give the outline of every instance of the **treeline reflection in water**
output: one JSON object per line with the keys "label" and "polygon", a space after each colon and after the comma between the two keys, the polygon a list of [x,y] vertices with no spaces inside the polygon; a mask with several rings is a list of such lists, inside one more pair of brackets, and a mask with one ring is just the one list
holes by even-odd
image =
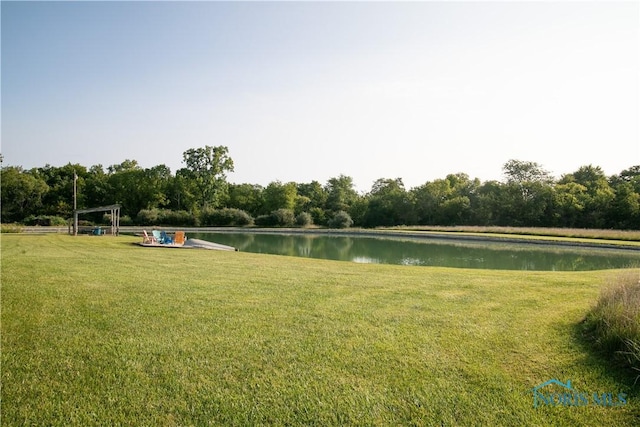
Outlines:
{"label": "treeline reflection in water", "polygon": [[586,248],[535,244],[490,242],[473,242],[429,239],[318,235],[306,234],[242,233],[199,233],[188,236],[236,247],[239,251],[368,263],[427,266],[513,270],[560,271],[580,271],[640,267],[640,251]]}

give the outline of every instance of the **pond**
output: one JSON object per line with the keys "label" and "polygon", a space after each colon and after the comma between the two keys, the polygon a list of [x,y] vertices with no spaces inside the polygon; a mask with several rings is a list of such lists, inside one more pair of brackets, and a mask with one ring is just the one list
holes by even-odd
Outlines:
{"label": "pond", "polygon": [[201,239],[232,246],[240,251],[367,263],[466,268],[513,270],[558,271],[580,271],[640,267],[640,250],[604,249],[569,246],[531,244],[510,242],[471,241],[429,238],[371,237],[352,235],[337,235],[298,233],[213,232],[211,233],[190,233],[188,237]]}

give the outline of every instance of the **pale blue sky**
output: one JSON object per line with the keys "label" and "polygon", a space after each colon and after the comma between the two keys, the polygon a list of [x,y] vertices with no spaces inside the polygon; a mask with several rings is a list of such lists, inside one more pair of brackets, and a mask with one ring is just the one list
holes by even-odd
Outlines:
{"label": "pale blue sky", "polygon": [[640,163],[640,7],[638,2],[345,2],[2,2],[2,151],[6,165],[20,165],[26,168],[71,163],[106,166],[135,158],[144,168],[166,163],[174,173],[180,166],[184,150],[207,145],[227,145],[237,167],[228,180],[266,185],[273,180],[323,183],[341,173],[352,176],[359,190],[366,191],[376,179],[401,177],[408,189],[459,171],[484,180],[501,179],[501,166],[511,158],[538,162],[558,177],[588,163],[599,166],[609,175]]}

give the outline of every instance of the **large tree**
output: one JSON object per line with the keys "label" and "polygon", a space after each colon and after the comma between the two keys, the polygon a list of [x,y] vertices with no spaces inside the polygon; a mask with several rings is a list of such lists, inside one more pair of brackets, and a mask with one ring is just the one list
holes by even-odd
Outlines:
{"label": "large tree", "polygon": [[410,191],[413,195],[416,212],[416,219],[419,224],[457,225],[469,223],[471,215],[471,204],[477,197],[477,191],[481,182],[477,179],[471,180],[466,173],[448,174],[445,179],[438,179],[415,188]]}
{"label": "large tree", "polygon": [[243,210],[254,216],[261,214],[264,201],[264,189],[261,185],[244,183],[245,184],[229,184],[229,200],[228,207]]}
{"label": "large tree", "polygon": [[43,198],[43,210],[41,213],[58,216],[65,218],[71,218],[73,209],[73,198],[74,176],[77,176],[76,184],[77,192],[77,208],[86,206],[85,194],[84,190],[87,173],[86,167],[79,164],[70,164],[60,167],[55,167],[47,164],[44,167],[32,169],[30,173],[44,180],[48,184],[49,189]]}
{"label": "large tree", "polygon": [[353,179],[349,176],[341,175],[338,177],[330,178],[325,187],[327,194],[326,205],[327,209],[335,212],[340,211],[348,211],[351,206],[358,198],[358,194],[354,188]]}
{"label": "large tree", "polygon": [[297,187],[294,182],[284,183],[277,181],[273,181],[263,190],[263,213],[268,213],[280,209],[285,209],[293,211],[296,205],[297,193]]}
{"label": "large tree", "polygon": [[198,192],[197,196],[201,208],[210,207],[217,208],[228,192],[228,186],[226,180],[226,173],[234,171],[234,162],[228,154],[228,148],[225,146],[206,146],[202,148],[189,149],[183,153],[183,161],[186,165],[184,172],[193,181]]}
{"label": "large tree", "polygon": [[387,226],[415,224],[415,217],[413,209],[412,194],[406,191],[401,178],[391,179],[381,179],[376,180],[369,195],[369,200],[367,209],[364,219],[364,225],[372,227],[379,226]]}
{"label": "large tree", "polygon": [[577,183],[586,189],[579,194],[579,203],[584,206],[579,223],[575,226],[590,228],[602,228],[606,226],[606,214],[609,207],[615,198],[615,194],[601,168],[597,166],[589,165],[580,167],[576,172],[562,176],[559,184]]}
{"label": "large tree", "polygon": [[43,198],[49,190],[45,180],[31,173],[23,171],[21,167],[7,167],[1,169],[0,180],[2,183],[1,188],[1,213],[3,222],[8,222],[21,221],[27,216],[31,214],[39,214],[38,210],[42,207]]}
{"label": "large tree", "polygon": [[503,191],[504,203],[503,207],[511,225],[526,226],[540,226],[549,225],[548,211],[553,200],[551,185],[554,177],[540,165],[535,162],[515,160],[511,159],[503,165],[503,172],[506,178],[506,186]]}

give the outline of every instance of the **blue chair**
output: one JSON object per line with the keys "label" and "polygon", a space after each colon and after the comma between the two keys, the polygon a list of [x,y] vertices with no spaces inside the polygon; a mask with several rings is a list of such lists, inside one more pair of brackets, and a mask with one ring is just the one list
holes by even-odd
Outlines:
{"label": "blue chair", "polygon": [[164,231],[163,230],[160,234],[161,238],[160,242],[163,244],[173,244],[173,239]]}

